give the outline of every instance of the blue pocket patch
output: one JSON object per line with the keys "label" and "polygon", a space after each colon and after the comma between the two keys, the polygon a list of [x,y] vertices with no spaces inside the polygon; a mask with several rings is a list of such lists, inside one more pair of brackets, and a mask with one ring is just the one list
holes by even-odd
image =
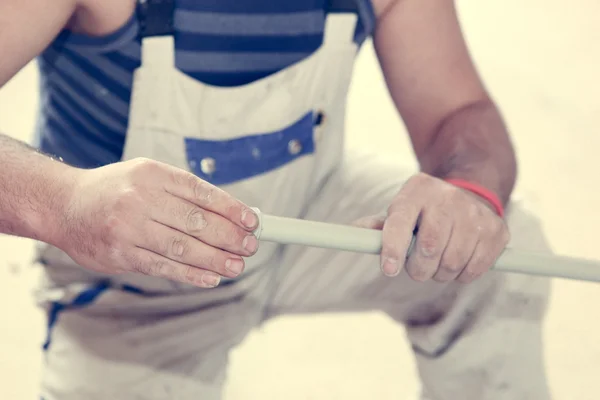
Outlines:
{"label": "blue pocket patch", "polygon": [[226,185],[271,171],[305,155],[314,153],[313,127],[314,123],[313,113],[310,112],[290,126],[279,131],[263,134],[242,137],[229,140],[208,140],[193,138],[185,138],[185,144],[188,163],[192,172],[201,178],[215,185]]}

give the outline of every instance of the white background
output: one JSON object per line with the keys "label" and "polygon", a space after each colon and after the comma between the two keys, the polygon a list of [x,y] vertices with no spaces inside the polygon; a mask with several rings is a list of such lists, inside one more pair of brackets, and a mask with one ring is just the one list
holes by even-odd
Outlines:
{"label": "white background", "polygon": [[[518,191],[533,200],[554,249],[563,254],[600,259],[600,192],[597,188],[600,139],[597,124],[600,107],[600,24],[600,4],[595,0],[564,1],[552,0],[461,0],[459,6],[462,22],[474,57],[489,88],[502,108],[517,145],[521,168]],[[227,400],[314,399],[415,399],[417,384],[413,363],[401,329],[380,314],[281,318],[267,325],[262,331],[253,333],[234,353],[227,393]],[[556,280],[553,285],[553,296],[545,333],[548,371],[556,400],[596,400],[600,398],[598,382],[600,375],[600,285]],[[44,321],[34,307],[31,289],[34,280],[27,262],[31,257],[31,244],[25,240],[0,236],[0,399],[15,400],[36,399],[41,357],[39,349],[43,337]],[[367,44],[360,56],[351,93],[348,122],[349,146],[359,146],[413,162],[403,127],[391,104],[371,47]],[[28,66],[0,92],[0,130],[27,141],[33,128],[37,82],[35,66]]]}

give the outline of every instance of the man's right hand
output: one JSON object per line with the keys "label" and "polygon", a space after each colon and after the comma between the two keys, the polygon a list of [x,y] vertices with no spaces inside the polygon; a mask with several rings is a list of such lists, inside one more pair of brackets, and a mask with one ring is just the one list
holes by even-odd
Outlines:
{"label": "man's right hand", "polygon": [[185,171],[157,162],[145,159],[136,159],[90,170],[77,170],[70,202],[65,209],[56,244],[78,263],[84,267],[108,274],[134,272],[169,279],[202,287],[216,287],[222,277],[237,277],[245,267],[243,257],[256,253],[258,242],[252,232],[257,227],[258,218],[250,208],[220,189]]}

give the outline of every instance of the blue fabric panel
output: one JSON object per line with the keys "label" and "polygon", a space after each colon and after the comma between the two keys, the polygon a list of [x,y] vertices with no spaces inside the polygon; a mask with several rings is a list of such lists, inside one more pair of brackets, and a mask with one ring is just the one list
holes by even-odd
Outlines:
{"label": "blue fabric panel", "polygon": [[[313,113],[310,112],[289,127],[276,132],[241,137],[236,139],[219,141],[190,138],[185,138],[185,144],[188,162],[192,172],[203,179],[216,185],[224,185],[229,184],[265,173],[287,164],[300,157],[314,152],[313,130],[314,120]],[[205,159],[212,159],[214,166],[214,172],[208,173],[202,166]],[[290,143],[296,143],[295,151],[290,151]]]}

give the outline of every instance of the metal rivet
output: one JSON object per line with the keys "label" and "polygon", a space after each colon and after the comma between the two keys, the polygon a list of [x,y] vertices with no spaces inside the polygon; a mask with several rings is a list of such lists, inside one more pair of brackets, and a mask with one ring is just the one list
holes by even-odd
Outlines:
{"label": "metal rivet", "polygon": [[261,153],[260,149],[259,149],[255,147],[255,148],[252,149],[252,155],[255,159],[259,159],[261,157]]}
{"label": "metal rivet", "polygon": [[299,154],[302,150],[302,146],[300,142],[298,140],[294,139],[292,140],[290,140],[288,144],[288,150],[290,154],[295,155]]}
{"label": "metal rivet", "polygon": [[318,111],[314,116],[314,125],[319,127],[324,125],[326,118],[325,113],[322,111]]}
{"label": "metal rivet", "polygon": [[201,169],[204,174],[209,175],[215,172],[216,168],[216,163],[214,159],[209,157],[208,157],[201,160],[201,164],[200,165]]}

